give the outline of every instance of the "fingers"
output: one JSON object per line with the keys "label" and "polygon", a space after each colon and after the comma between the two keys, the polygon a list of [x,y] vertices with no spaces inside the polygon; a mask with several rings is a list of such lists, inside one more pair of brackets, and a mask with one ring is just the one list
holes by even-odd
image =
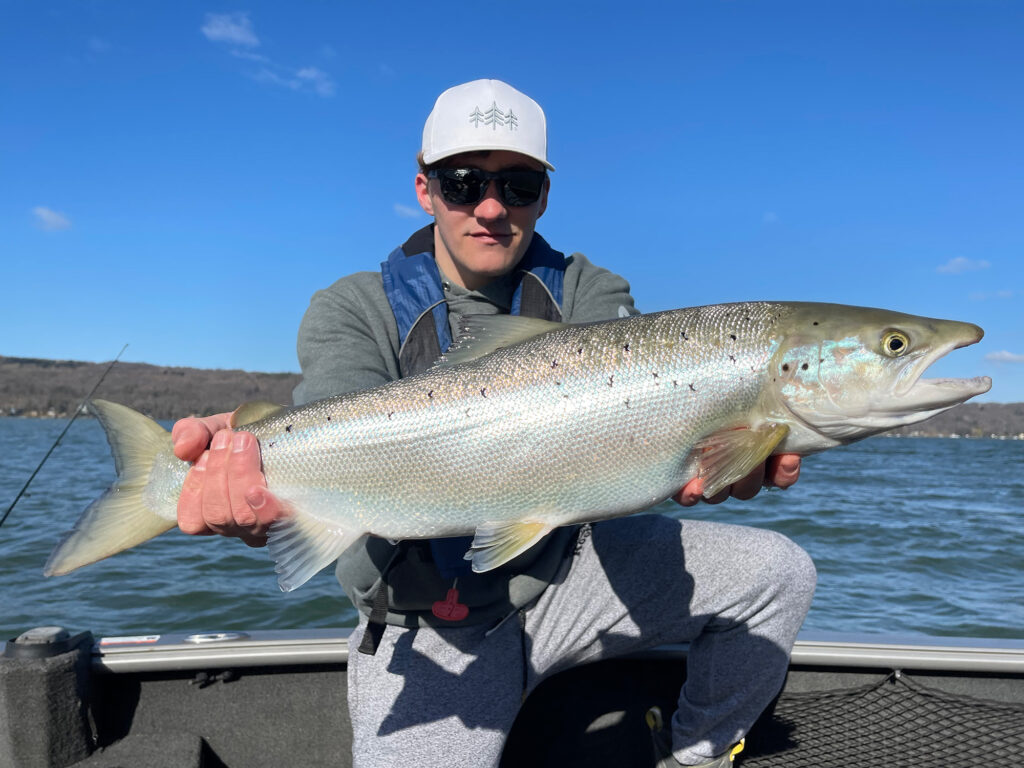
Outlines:
{"label": "fingers", "polygon": [[202,503],[207,455],[203,453],[187,474],[178,500],[178,525],[182,532],[192,535],[212,535],[213,531],[208,528],[203,518]]}
{"label": "fingers", "polygon": [[230,413],[224,413],[201,418],[190,417],[177,421],[172,428],[172,437],[175,455],[180,459],[185,461],[196,462],[209,445],[213,436],[217,431],[228,428],[230,424]]}
{"label": "fingers", "polygon": [[783,454],[770,457],[768,461],[756,468],[744,478],[710,498],[703,498],[704,484],[703,479],[697,478],[690,481],[672,498],[683,507],[693,506],[701,501],[710,504],[719,504],[730,496],[742,500],[752,499],[764,486],[772,486],[784,489],[792,486],[799,478],[801,460],[797,454]]}
{"label": "fingers", "polygon": [[766,465],[761,464],[745,477],[731,486],[730,492],[733,497],[742,500],[748,500],[754,497],[760,491],[764,484],[765,479]]}
{"label": "fingers", "polygon": [[704,487],[704,482],[702,478],[694,478],[687,483],[673,498],[679,504],[685,507],[694,506],[702,499]]}
{"label": "fingers", "polygon": [[251,433],[223,429],[214,433],[208,450],[201,455],[187,475],[178,503],[179,528],[185,533],[201,535],[217,534],[240,538],[252,547],[266,545],[266,534],[270,524],[282,515],[283,506],[266,488],[266,481],[262,472],[258,442]]}
{"label": "fingers", "polygon": [[769,458],[766,474],[766,480],[770,484],[780,488],[787,488],[796,483],[799,477],[801,464],[800,456],[793,454],[782,454]]}

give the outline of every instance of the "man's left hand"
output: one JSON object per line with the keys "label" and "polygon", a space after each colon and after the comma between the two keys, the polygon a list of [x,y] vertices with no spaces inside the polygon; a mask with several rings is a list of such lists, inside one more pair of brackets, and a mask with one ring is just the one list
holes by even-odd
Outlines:
{"label": "man's left hand", "polygon": [[728,488],[723,490],[710,499],[703,499],[703,480],[699,478],[690,481],[672,498],[683,506],[692,506],[703,500],[710,504],[718,504],[730,496],[743,500],[752,498],[765,486],[788,488],[796,482],[799,476],[801,460],[797,454],[783,454],[771,457],[747,476]]}

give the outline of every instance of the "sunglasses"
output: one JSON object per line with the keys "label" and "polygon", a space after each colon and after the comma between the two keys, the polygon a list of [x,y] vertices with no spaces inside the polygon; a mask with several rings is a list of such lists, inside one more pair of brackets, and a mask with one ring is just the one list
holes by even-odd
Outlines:
{"label": "sunglasses", "polygon": [[499,196],[503,203],[512,207],[522,207],[535,203],[541,195],[546,172],[528,169],[512,169],[495,172],[489,172],[474,168],[443,168],[429,170],[426,177],[439,179],[441,194],[448,203],[456,205],[474,205],[483,199],[492,179],[498,181]]}

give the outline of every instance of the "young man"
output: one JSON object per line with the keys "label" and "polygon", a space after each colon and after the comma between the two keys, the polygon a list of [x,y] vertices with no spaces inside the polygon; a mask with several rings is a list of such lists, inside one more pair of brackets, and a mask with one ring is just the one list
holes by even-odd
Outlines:
{"label": "young man", "polygon": [[[361,613],[347,669],[356,766],[495,766],[524,695],[547,676],[573,665],[669,642],[691,641],[688,674],[670,730],[653,734],[656,765],[729,765],[736,745],[781,686],[793,641],[810,605],[816,575],[809,557],[792,542],[770,531],[642,515],[557,530],[517,559],[489,573],[474,574],[462,558],[469,541],[458,539],[396,543],[370,537],[338,560],[337,577]],[[479,80],[449,89],[439,97],[425,125],[415,194],[435,223],[415,233],[375,271],[347,276],[314,296],[299,331],[298,350],[304,378],[294,395],[297,404],[367,387],[425,370],[458,334],[458,321],[463,315],[510,313],[574,322],[604,320],[635,311],[627,282],[576,253],[565,258],[533,231],[547,205],[549,186],[545,116],[537,103],[501,81]],[[225,414],[175,424],[175,452],[193,462],[179,505],[179,525],[187,534],[221,533],[260,546],[281,508],[261,476],[258,447],[249,433],[228,431]],[[799,458],[779,457],[730,489],[737,498],[751,498],[766,481],[784,488],[797,481]],[[703,489],[693,480],[675,498],[686,506],[697,502]]]}

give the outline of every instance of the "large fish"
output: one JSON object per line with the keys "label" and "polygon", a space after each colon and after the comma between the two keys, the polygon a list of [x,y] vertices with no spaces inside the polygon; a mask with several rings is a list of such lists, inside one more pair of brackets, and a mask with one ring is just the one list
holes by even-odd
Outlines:
{"label": "large fish", "polygon": [[[566,325],[505,315],[468,318],[460,340],[435,367],[419,375],[290,409],[260,403],[243,406],[233,415],[232,426],[250,431],[258,438],[267,484],[291,512],[269,530],[269,548],[284,591],[298,587],[366,533],[398,540],[475,534],[469,553],[474,572],[488,571],[522,553],[556,526],[631,514],[663,501],[696,476],[702,478],[707,498],[741,478],[773,453],[809,454],[930,417],[991,388],[990,379],[922,379],[924,369],[951,350],[980,341],[984,332],[975,325],[843,305],[757,302],[697,307],[581,325]],[[144,541],[175,526],[177,499],[189,465],[173,456],[170,434],[154,422],[124,406],[95,400],[91,407],[107,432],[119,476],[111,488],[88,508],[48,560],[46,575],[63,574]]]}

